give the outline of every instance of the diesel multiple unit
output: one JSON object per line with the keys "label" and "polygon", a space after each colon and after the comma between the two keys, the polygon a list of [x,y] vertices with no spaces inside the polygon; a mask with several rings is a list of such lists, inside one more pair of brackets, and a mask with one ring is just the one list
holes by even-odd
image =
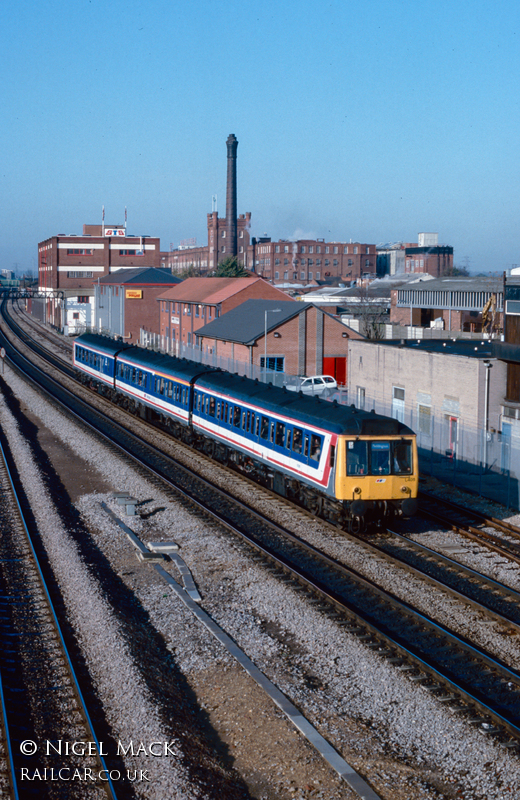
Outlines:
{"label": "diesel multiple unit", "polygon": [[416,513],[419,466],[414,432],[398,420],[291,392],[184,359],[179,359],[125,344],[97,334],[85,334],[74,340],[74,363],[84,381],[93,384],[98,391],[129,410],[151,420],[159,421],[177,437],[197,447],[219,461],[233,466],[282,495],[296,501],[311,511],[349,530],[357,530],[369,523],[379,523],[396,515]]}

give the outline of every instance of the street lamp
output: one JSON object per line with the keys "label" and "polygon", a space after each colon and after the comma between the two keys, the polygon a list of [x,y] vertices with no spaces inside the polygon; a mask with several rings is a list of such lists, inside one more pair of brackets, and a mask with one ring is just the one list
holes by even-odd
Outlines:
{"label": "street lamp", "polygon": [[278,308],[276,309],[266,309],[265,312],[264,340],[264,368],[265,382],[267,382],[267,317],[268,313],[280,313],[283,309]]}
{"label": "street lamp", "polygon": [[484,410],[484,452],[483,457],[485,471],[487,468],[488,441],[489,433],[489,400],[490,378],[490,370],[493,366],[487,358],[483,363],[484,363],[486,369],[485,376],[485,387]]}

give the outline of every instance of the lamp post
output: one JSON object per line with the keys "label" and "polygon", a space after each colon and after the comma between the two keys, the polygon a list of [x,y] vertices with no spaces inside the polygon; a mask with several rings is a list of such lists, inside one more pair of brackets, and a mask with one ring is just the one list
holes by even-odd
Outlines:
{"label": "lamp post", "polygon": [[267,317],[268,313],[277,313],[281,312],[281,308],[267,310],[266,308],[265,313],[264,338],[264,370],[265,382],[267,382]]}
{"label": "lamp post", "polygon": [[483,458],[485,471],[487,468],[487,461],[489,421],[489,399],[490,377],[490,370],[493,366],[489,360],[484,360],[486,370],[485,375],[484,420],[484,449]]}

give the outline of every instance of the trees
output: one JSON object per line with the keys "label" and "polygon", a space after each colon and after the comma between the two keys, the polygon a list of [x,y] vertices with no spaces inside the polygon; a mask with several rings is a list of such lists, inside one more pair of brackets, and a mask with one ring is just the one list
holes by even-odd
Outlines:
{"label": "trees", "polygon": [[369,339],[379,340],[384,338],[385,331],[384,326],[389,319],[388,312],[388,304],[385,298],[373,295],[369,293],[369,289],[367,285],[361,285],[356,288],[355,295],[357,299],[356,305],[352,304],[351,309],[360,322],[360,332]]}
{"label": "trees", "polygon": [[250,274],[238,260],[237,256],[230,256],[219,263],[214,273],[215,277],[248,277]]}

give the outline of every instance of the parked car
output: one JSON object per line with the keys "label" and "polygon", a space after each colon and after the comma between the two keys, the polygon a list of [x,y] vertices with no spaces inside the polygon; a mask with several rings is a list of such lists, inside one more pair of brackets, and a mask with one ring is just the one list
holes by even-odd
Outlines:
{"label": "parked car", "polygon": [[332,393],[333,391],[337,389],[337,382],[333,377],[325,375],[319,375],[305,378],[301,378],[293,383],[287,383],[286,386],[287,390],[292,391],[300,391],[306,395],[320,395]]}
{"label": "parked car", "polygon": [[338,387],[337,389],[327,390],[322,394],[322,398],[327,400],[331,402],[336,401],[340,405],[348,405],[348,389],[345,387]]}

